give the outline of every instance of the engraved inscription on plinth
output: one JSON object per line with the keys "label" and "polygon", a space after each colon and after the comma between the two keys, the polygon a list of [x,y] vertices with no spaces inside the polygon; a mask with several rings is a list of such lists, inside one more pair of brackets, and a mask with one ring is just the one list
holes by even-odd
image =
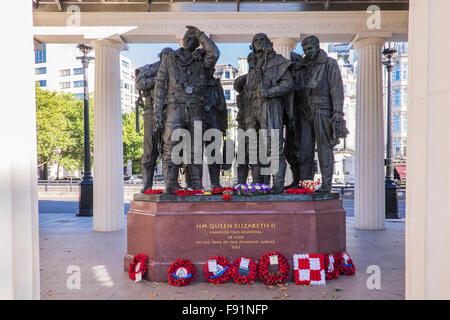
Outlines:
{"label": "engraved inscription on plinth", "polygon": [[194,239],[196,247],[200,249],[205,246],[220,246],[225,249],[240,250],[251,251],[253,246],[264,245],[276,245],[276,234],[277,232],[276,223],[209,223],[195,222],[195,228]]}

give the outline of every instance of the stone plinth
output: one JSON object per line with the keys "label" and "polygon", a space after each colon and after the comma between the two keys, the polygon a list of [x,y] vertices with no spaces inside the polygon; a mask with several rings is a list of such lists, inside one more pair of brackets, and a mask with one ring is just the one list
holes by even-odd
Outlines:
{"label": "stone plinth", "polygon": [[345,211],[337,194],[289,195],[271,195],[248,197],[235,195],[231,201],[223,201],[221,196],[197,196],[153,195],[135,194],[127,218],[127,253],[124,259],[124,267],[127,272],[132,256],[141,253],[149,256],[149,271],[146,278],[152,281],[167,281],[167,269],[175,261],[182,258],[190,260],[195,266],[197,272],[196,281],[205,281],[203,275],[203,266],[210,257],[217,255],[223,255],[231,261],[241,256],[249,256],[256,260],[267,251],[278,250],[292,263],[293,253],[326,253],[346,249]]}

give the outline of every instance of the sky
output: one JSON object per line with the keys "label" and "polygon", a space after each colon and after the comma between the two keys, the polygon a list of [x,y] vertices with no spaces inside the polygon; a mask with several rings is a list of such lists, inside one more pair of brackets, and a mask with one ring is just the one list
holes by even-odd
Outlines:
{"label": "sky", "polygon": [[[158,54],[163,48],[168,47],[175,49],[179,49],[179,44],[175,43],[140,43],[138,44],[128,44],[129,50],[127,51],[122,51],[121,54],[129,58],[134,66],[138,67],[158,61]],[[217,45],[221,53],[217,64],[230,64],[237,68],[238,66],[238,57],[247,57],[250,52],[249,47],[250,43],[218,43]],[[296,51],[299,52],[299,46]]]}

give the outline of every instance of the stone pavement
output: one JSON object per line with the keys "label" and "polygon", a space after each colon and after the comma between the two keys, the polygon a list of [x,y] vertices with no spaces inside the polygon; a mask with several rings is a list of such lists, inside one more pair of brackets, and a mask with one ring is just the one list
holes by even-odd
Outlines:
{"label": "stone pavement", "polygon": [[[220,285],[215,285],[204,282],[196,282],[186,287],[173,287],[167,284],[145,281],[134,283],[123,269],[123,258],[126,251],[126,230],[108,233],[94,232],[92,228],[93,219],[89,217],[77,217],[73,214],[47,214],[41,213],[39,217],[40,227],[40,255],[41,299],[86,299],[90,300],[101,299],[212,300],[298,300],[303,299],[326,300],[353,299],[404,299],[405,293],[404,237],[405,227],[403,220],[386,222],[386,229],[382,231],[372,231],[356,230],[353,226],[353,217],[347,217],[347,249],[356,266],[356,274],[352,276],[342,276],[336,280],[327,281],[326,286],[298,286],[291,282],[284,286],[267,286],[259,281],[252,285],[238,285],[231,282]],[[381,289],[368,289],[367,282],[371,274],[365,273],[370,265],[377,265],[381,271]],[[81,279],[80,289],[69,289],[72,278],[69,272],[79,267]],[[201,271],[197,270],[197,278],[203,276]]]}

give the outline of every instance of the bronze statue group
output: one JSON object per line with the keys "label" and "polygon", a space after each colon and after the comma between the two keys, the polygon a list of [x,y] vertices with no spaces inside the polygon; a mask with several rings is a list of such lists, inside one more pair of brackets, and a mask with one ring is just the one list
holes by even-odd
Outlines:
{"label": "bronze statue group", "polygon": [[[267,35],[260,33],[254,36],[250,48],[252,52],[248,55],[249,72],[235,79],[234,88],[239,94],[237,98],[238,113],[236,118],[239,132],[254,132],[256,140],[245,134],[238,138],[242,148],[238,148],[237,183],[246,184],[250,169],[253,183],[269,184],[272,176],[271,193],[283,193],[286,188],[297,188],[301,181],[314,179],[315,167],[314,158],[316,148],[323,181],[318,192],[331,192],[334,163],[333,149],[348,133],[343,116],[344,90],[338,62],[320,48],[319,39],[313,35],[302,40],[304,57],[292,51],[290,60],[275,52]],[[165,48],[159,55],[160,61],[136,69],[136,89],[139,90],[144,120],[144,150],[141,163],[144,180],[143,192],[152,188],[157,158],[161,155],[166,194],[170,194],[181,188],[178,182],[181,167],[185,174],[187,187],[196,190],[202,190],[203,150],[210,142],[200,142],[190,139],[190,157],[183,157],[191,160],[180,163],[173,158],[179,139],[174,139],[174,133],[182,129],[194,138],[196,129],[202,132],[209,129],[220,130],[224,138],[227,134],[228,120],[226,102],[220,80],[214,77],[215,66],[220,54],[216,44],[204,33],[195,27],[189,25],[182,42],[182,47],[176,50]],[[230,161],[207,161],[212,188],[220,187],[220,171],[231,167]],[[287,162],[292,170],[293,182],[288,186],[284,186]],[[200,161],[192,160],[200,154]],[[223,160],[225,152],[224,146],[223,155],[217,155]]]}

